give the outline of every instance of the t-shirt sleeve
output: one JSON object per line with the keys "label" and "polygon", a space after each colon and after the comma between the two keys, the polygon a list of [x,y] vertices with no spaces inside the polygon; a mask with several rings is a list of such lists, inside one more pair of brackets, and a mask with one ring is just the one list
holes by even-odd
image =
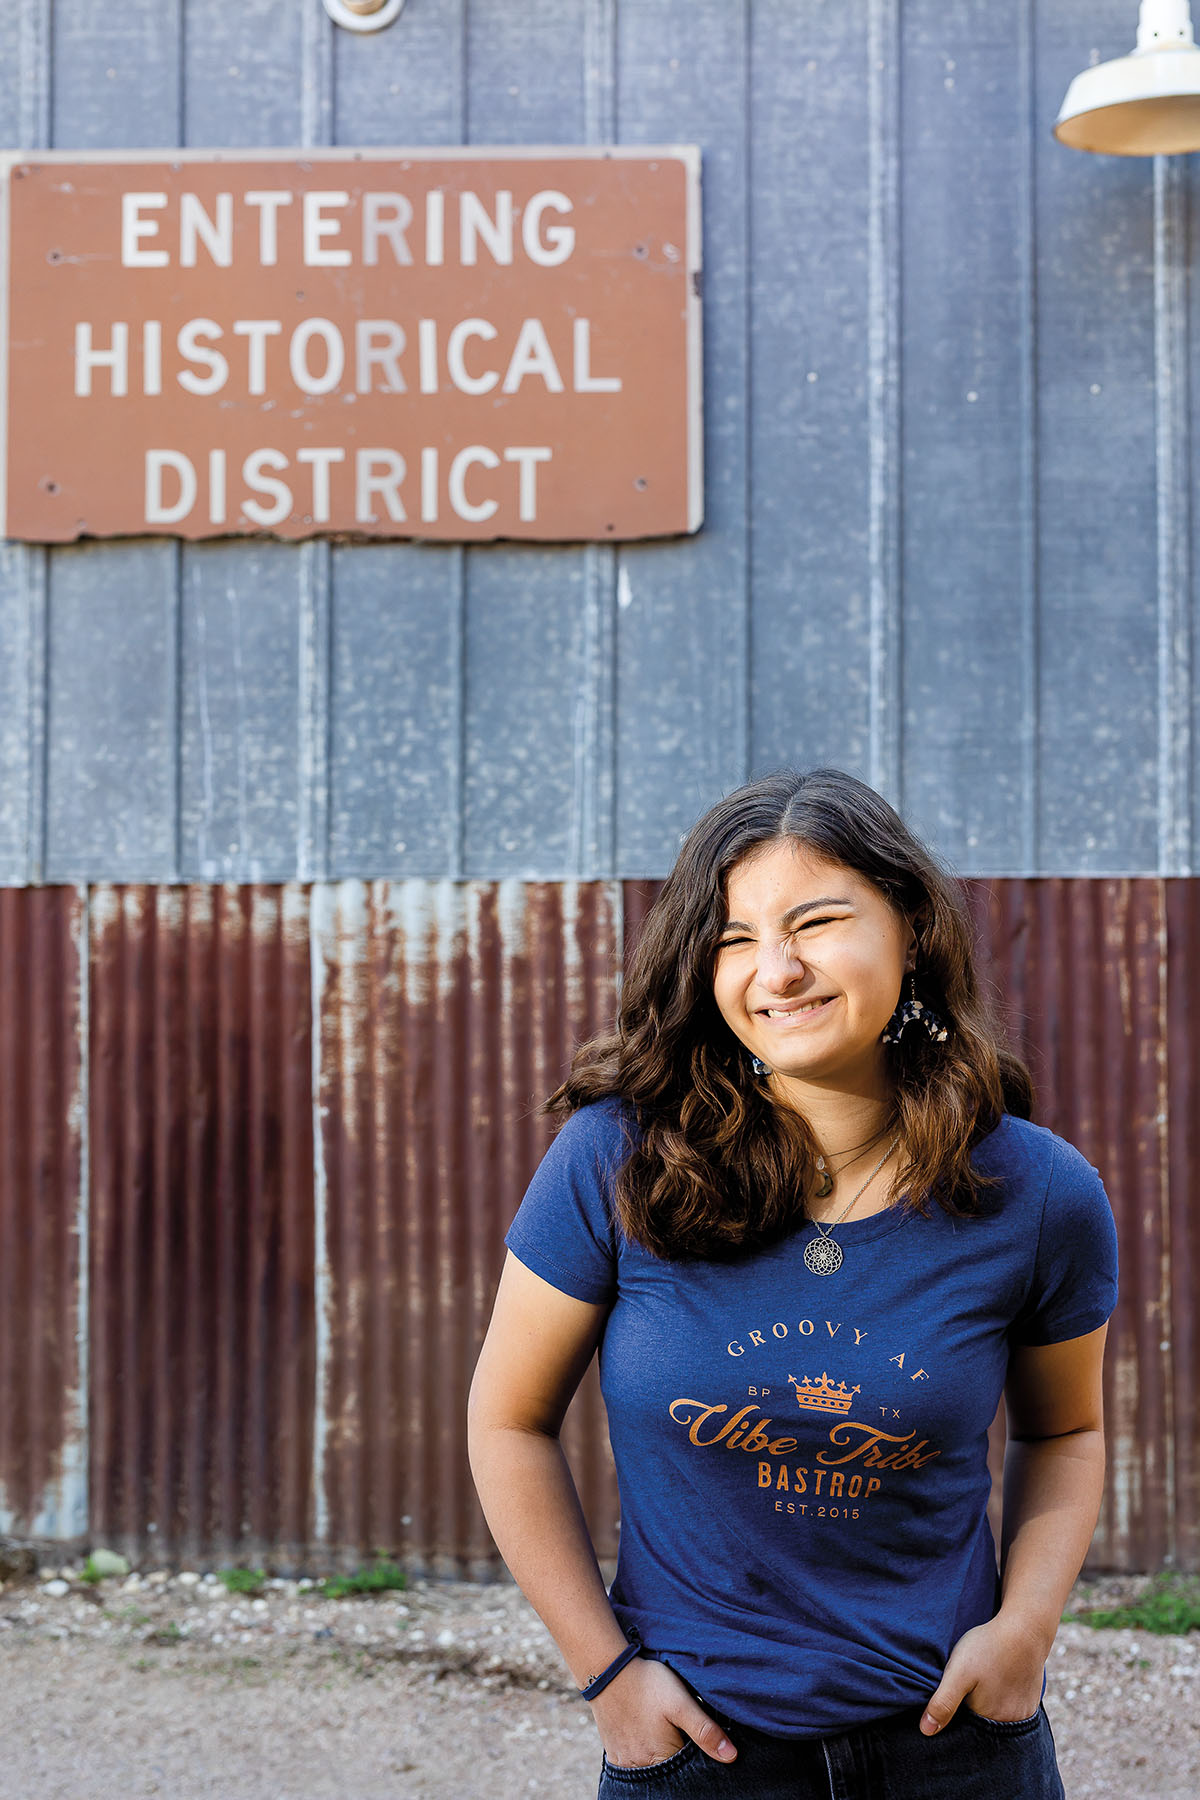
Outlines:
{"label": "t-shirt sleeve", "polygon": [[562,1292],[589,1303],[610,1302],[616,1295],[617,1247],[611,1200],[613,1178],[631,1149],[621,1117],[613,1106],[602,1103],[579,1110],[568,1118],[536,1171],[504,1240],[508,1248],[526,1267]]}
{"label": "t-shirt sleeve", "polygon": [[1097,1171],[1072,1147],[1057,1139],[1053,1146],[1051,1170],[1046,1189],[1032,1280],[1024,1303],[1009,1332],[1013,1343],[1038,1346],[1062,1342],[1098,1329],[1109,1318],[1116,1303],[1118,1282],[1117,1237],[1111,1206]]}

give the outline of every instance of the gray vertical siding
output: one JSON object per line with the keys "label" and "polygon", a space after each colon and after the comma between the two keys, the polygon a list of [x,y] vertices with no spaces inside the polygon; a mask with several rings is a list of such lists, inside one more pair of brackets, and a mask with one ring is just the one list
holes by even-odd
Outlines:
{"label": "gray vertical siding", "polygon": [[780,762],[834,761],[875,779],[968,874],[1192,873],[1200,821],[1192,531],[1196,481],[1192,159],[1163,164],[1081,156],[1055,144],[1049,128],[1068,79],[1090,59],[1129,49],[1135,21],[1129,0],[548,0],[416,0],[377,37],[337,32],[315,0],[126,0],[19,0],[0,10],[0,141],[26,148],[695,141],[703,148],[706,509],[704,530],[684,541],[596,547],[102,543],[0,551],[0,881],[639,877],[663,872],[688,821],[725,787]]}
{"label": "gray vertical siding", "polygon": [[1038,664],[1041,789],[1038,811],[1039,865],[1051,870],[1090,873],[1114,867],[1148,868],[1157,861],[1157,593],[1155,467],[1154,218],[1152,163],[1147,160],[1070,156],[1046,136],[1077,53],[1060,28],[1037,43],[1037,339],[1039,402]]}
{"label": "gray vertical siding", "polygon": [[[466,552],[458,547],[395,544],[339,548],[333,552],[331,656],[329,847],[332,870],[361,877],[391,869],[424,874],[463,875]],[[466,142],[467,122],[465,0],[446,3],[409,11],[407,40],[391,28],[374,37],[332,33],[340,140],[372,146]]]}
{"label": "gray vertical siding", "polygon": [[703,147],[706,482],[704,530],[691,541],[630,546],[618,551],[615,738],[616,850],[619,866],[640,874],[668,866],[680,836],[709,797],[745,778],[749,575],[748,462],[749,379],[748,256],[749,37],[747,9],[713,0],[682,7],[670,0],[647,0],[646,4],[618,8],[615,134],[626,142],[694,141]]}
{"label": "gray vertical siding", "polygon": [[904,589],[906,599],[903,668],[906,805],[922,826],[982,868],[1012,866],[1015,849],[1030,867],[1036,855],[1036,662],[1036,522],[1033,292],[1035,161],[1040,152],[1031,85],[1030,8],[1023,0],[1004,8],[952,7],[920,0],[907,9],[903,59],[902,194]]}

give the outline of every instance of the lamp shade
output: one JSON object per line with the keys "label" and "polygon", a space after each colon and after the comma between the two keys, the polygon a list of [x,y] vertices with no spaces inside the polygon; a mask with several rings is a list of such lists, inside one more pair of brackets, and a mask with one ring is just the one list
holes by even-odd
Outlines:
{"label": "lamp shade", "polygon": [[1054,128],[1056,138],[1076,149],[1116,155],[1172,154],[1200,149],[1200,49],[1195,44],[1188,0],[1142,0],[1137,47],[1131,54],[1088,68],[1071,81]]}

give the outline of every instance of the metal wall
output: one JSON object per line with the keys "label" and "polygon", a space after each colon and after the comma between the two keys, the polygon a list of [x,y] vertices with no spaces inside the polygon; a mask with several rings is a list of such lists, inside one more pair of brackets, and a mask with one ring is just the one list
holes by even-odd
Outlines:
{"label": "metal wall", "polygon": [[250,1543],[277,1545],[281,1556],[296,1557],[308,1540],[315,1404],[316,1348],[311,1071],[312,1048],[307,897],[300,888],[106,888],[89,895],[88,1161],[89,1527],[96,1540],[139,1553],[177,1557]]}
{"label": "metal wall", "polygon": [[0,1234],[0,1530],[5,1517],[19,1519],[33,1536],[71,1539],[87,1526],[87,1216],[85,1158],[86,1126],[86,955],[82,903],[70,889],[35,893],[0,891]]}
{"label": "metal wall", "polygon": [[[465,1391],[489,1312],[505,1228],[549,1136],[537,1102],[557,1081],[575,1043],[611,1017],[622,944],[635,934],[652,891],[646,885],[346,883],[311,887],[46,889],[0,895],[0,983],[18,1002],[0,1024],[0,1528],[67,1542],[102,1542],[159,1560],[268,1559],[282,1567],[324,1567],[389,1549],[415,1568],[482,1573],[497,1566],[466,1469]],[[1200,1568],[1200,1342],[1196,1314],[1197,1227],[1191,1202],[1200,884],[1153,880],[978,882],[970,889],[986,965],[1013,1038],[1035,1067],[1042,1119],[1077,1143],[1104,1175],[1119,1227],[1123,1285],[1106,1368],[1111,1477],[1091,1562],[1097,1569]],[[593,1374],[572,1411],[566,1439],[601,1554],[615,1552],[616,1493]]]}
{"label": "metal wall", "polygon": [[[621,920],[619,890],[607,885],[348,883],[312,890],[311,916],[320,1129],[318,1189],[318,1417],[312,1526],[316,1542],[341,1547],[396,1546],[408,1559],[441,1570],[496,1567],[465,1460],[466,1393],[493,1302],[504,1231],[552,1133],[538,1106],[565,1072],[574,1045],[612,1017]],[[594,1376],[576,1404],[567,1437],[598,1541],[612,1555],[618,1509]]]}
{"label": "metal wall", "polygon": [[1196,177],[1190,158],[1154,163],[1079,155],[1054,143],[1049,126],[1070,77],[1091,58],[1129,49],[1136,16],[1126,0],[410,0],[394,27],[369,38],[336,31],[317,0],[12,0],[0,10],[0,143],[28,148],[695,141],[704,155],[707,516],[694,541],[592,548],[110,543],[0,553],[0,881],[635,877],[665,872],[681,830],[725,786],[777,763],[830,761],[864,772],[969,874],[1189,873],[1196,865],[1197,803],[1191,535],[1193,315],[1189,246]]}
{"label": "metal wall", "polygon": [[1186,881],[1048,881],[977,882],[971,892],[986,967],[1012,1042],[1030,1064],[1039,1098],[1037,1118],[1078,1146],[1102,1174],[1117,1219],[1120,1245],[1120,1298],[1109,1332],[1104,1370],[1110,1477],[1090,1561],[1097,1567],[1155,1569],[1168,1562],[1200,1570],[1200,1425],[1196,1405],[1200,1368],[1195,1302],[1200,1255],[1193,1196],[1196,1120],[1196,953],[1200,928],[1200,884]]}
{"label": "metal wall", "polygon": [[[0,950],[0,1523],[64,1542],[91,1536],[162,1556],[355,1557],[383,1544],[430,1568],[481,1568],[491,1555],[467,1482],[457,1421],[507,1219],[545,1138],[534,1102],[612,1005],[620,949],[696,812],[748,772],[828,760],[865,773],[966,873],[1015,1031],[1040,1066],[1046,1115],[1102,1167],[1120,1219],[1125,1278],[1109,1370],[1114,1469],[1095,1557],[1109,1567],[1200,1566],[1194,1094],[1200,905],[1200,825],[1194,636],[1192,162],[1095,159],[1056,146],[1049,125],[1071,75],[1132,43],[1133,0],[416,0],[377,38],[336,32],[317,0],[15,0],[0,9],[0,144],[33,149],[685,141],[704,150],[706,525],[695,539],[624,548],[140,542],[0,548],[0,885]],[[597,1541],[611,1549],[616,1498],[590,1389],[570,1426]]]}

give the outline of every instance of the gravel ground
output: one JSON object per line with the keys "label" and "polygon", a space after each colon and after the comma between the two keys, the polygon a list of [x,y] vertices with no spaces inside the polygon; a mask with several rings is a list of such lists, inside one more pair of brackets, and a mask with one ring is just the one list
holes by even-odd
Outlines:
{"label": "gravel ground", "polygon": [[[258,1600],[229,1596],[214,1575],[156,1572],[85,1586],[70,1567],[0,1589],[0,1697],[6,1724],[0,1768],[1,1800],[137,1800],[150,1795],[202,1800],[501,1800],[530,1794],[586,1800],[595,1794],[600,1753],[587,1708],[579,1701],[542,1626],[514,1587],[417,1582],[400,1594],[332,1601],[302,1582],[275,1580]],[[1195,1800],[1200,1791],[1200,1632],[1181,1638],[1065,1625],[1051,1657],[1047,1698],[1069,1800]],[[1111,1579],[1080,1589],[1074,1603],[1113,1603],[1138,1591],[1138,1581]]]}

